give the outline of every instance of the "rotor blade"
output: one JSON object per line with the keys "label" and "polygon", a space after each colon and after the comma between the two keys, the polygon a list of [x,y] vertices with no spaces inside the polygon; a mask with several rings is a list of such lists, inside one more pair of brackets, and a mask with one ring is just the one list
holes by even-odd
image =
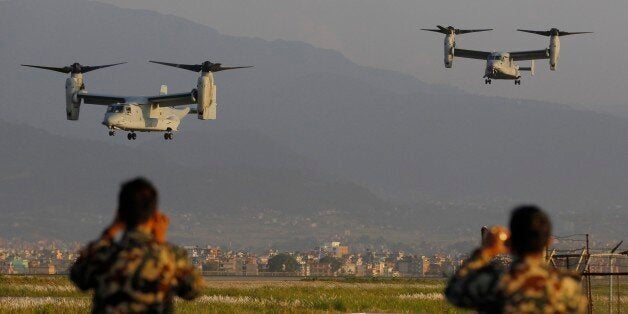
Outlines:
{"label": "rotor blade", "polygon": [[560,31],[559,34],[559,36],[563,36],[579,34],[583,34],[594,33],[592,32],[566,32]]}
{"label": "rotor blade", "polygon": [[202,65],[198,65],[178,64],[164,62],[148,60],[150,61],[148,62],[164,65],[179,68],[195,72],[198,72],[202,70]]}
{"label": "rotor blade", "polygon": [[438,29],[422,29],[420,30],[435,32],[439,33],[443,33],[443,31]]}
{"label": "rotor blade", "polygon": [[66,74],[71,72],[71,68],[66,66],[67,67],[58,68],[60,67],[52,67],[42,66],[32,65],[22,64],[22,66],[23,66],[42,69],[54,71],[62,73],[66,73]]}
{"label": "rotor blade", "polygon": [[611,253],[615,253],[616,250],[622,245],[623,241],[623,240],[619,242],[610,252]]}
{"label": "rotor blade", "polygon": [[218,69],[211,72],[217,72],[229,70],[240,69],[248,68],[252,68],[254,66],[240,66],[236,67],[221,67]]}
{"label": "rotor blade", "polygon": [[104,68],[110,67],[118,65],[128,63],[126,62],[122,62],[120,63],[110,64],[106,65],[92,66],[82,66],[81,68],[81,72],[84,73],[85,73],[99,69]]}
{"label": "rotor blade", "polygon": [[551,35],[550,31],[537,31],[531,30],[517,29],[517,31],[530,33],[535,34],[536,34],[544,36],[549,36]]}
{"label": "rotor blade", "polygon": [[455,32],[457,34],[462,34],[478,32],[490,31],[494,29],[476,29],[470,30],[456,29]]}
{"label": "rotor blade", "polygon": [[448,29],[440,25],[437,25],[437,28],[441,30],[443,32],[448,33]]}

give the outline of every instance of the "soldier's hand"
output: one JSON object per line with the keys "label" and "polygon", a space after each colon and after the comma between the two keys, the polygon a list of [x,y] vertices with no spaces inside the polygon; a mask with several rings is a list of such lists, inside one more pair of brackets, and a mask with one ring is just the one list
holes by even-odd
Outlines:
{"label": "soldier's hand", "polygon": [[169,224],[169,220],[168,216],[158,211],[154,214],[153,229],[153,235],[158,243],[166,243],[166,235]]}
{"label": "soldier's hand", "polygon": [[116,216],[115,220],[112,223],[112,224],[105,229],[102,235],[102,238],[108,239],[110,240],[116,237],[116,235],[120,232],[124,230],[125,226],[125,224]]}
{"label": "soldier's hand", "polygon": [[504,227],[500,226],[492,226],[488,231],[483,238],[482,249],[483,254],[484,254],[491,258],[497,255],[502,254],[508,253],[510,251],[507,242],[510,237],[510,233],[508,229]]}

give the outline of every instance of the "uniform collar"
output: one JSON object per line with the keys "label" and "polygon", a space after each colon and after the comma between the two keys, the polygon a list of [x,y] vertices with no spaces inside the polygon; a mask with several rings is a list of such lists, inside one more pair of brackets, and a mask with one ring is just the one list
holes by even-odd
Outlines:
{"label": "uniform collar", "polygon": [[129,241],[144,243],[153,240],[153,236],[151,230],[148,228],[141,226],[135,227],[137,228],[127,230],[123,237],[123,241],[126,240],[131,240]]}

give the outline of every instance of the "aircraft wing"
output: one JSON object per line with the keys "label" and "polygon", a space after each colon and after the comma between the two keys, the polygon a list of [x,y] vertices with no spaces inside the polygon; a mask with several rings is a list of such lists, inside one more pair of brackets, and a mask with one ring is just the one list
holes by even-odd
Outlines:
{"label": "aircraft wing", "polygon": [[109,105],[117,103],[125,103],[125,97],[109,95],[97,94],[93,94],[82,91],[77,93],[77,96],[80,101],[82,99],[85,104],[105,105]]}
{"label": "aircraft wing", "polygon": [[461,49],[454,48],[454,56],[457,57],[468,58],[472,59],[487,60],[488,56],[492,53],[490,52]]}
{"label": "aircraft wing", "polygon": [[516,61],[527,60],[545,59],[549,59],[549,49],[542,49],[544,50],[527,51],[511,52],[509,53],[511,58],[512,59]]}
{"label": "aircraft wing", "polygon": [[177,106],[182,105],[186,105],[196,103],[196,101],[191,92],[186,93],[172,94],[165,95],[153,96],[147,97],[149,103],[154,104],[165,107]]}

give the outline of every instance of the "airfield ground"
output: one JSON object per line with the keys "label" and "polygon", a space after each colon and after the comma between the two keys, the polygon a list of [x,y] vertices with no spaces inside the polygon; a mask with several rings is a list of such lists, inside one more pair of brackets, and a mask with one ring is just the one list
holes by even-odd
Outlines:
{"label": "airfield ground", "polygon": [[[349,279],[327,280],[250,280],[229,279],[215,280],[209,277],[204,295],[192,302],[176,301],[176,308],[178,313],[204,313],[281,312],[285,313],[344,312],[403,312],[458,313],[464,312],[451,307],[443,299],[442,292],[445,284],[444,280],[434,279],[390,280],[353,280]],[[67,278],[60,276],[0,276],[0,313],[82,313],[88,311],[90,306],[90,295],[77,291]],[[604,296],[604,286],[595,287],[594,304],[595,308],[603,312],[607,309]],[[623,300],[621,305],[624,309],[628,308],[628,300]],[[623,289],[628,290],[628,283]]]}

